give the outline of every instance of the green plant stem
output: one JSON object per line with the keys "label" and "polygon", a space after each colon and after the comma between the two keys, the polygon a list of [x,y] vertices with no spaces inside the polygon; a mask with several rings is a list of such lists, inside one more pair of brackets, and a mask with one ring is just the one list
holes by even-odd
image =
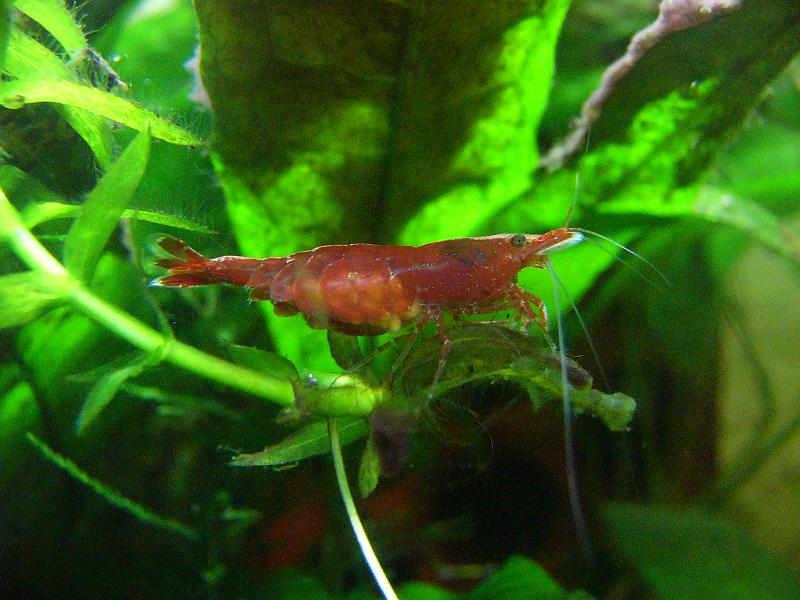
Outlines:
{"label": "green plant stem", "polygon": [[111,504],[128,513],[140,521],[180,535],[191,541],[197,541],[201,538],[193,528],[177,520],[160,516],[142,505],[122,495],[86,473],[72,461],[57,453],[44,442],[28,431],[26,435],[29,442],[49,461],[65,471],[74,479],[85,485]]}
{"label": "green plant stem", "polygon": [[332,455],[338,484],[341,496],[353,530],[362,553],[375,580],[382,593],[387,600],[399,600],[381,565],[371,545],[359,516],[350,490],[344,465],[338,430],[335,419],[328,419],[328,430]]}
{"label": "green plant stem", "polygon": [[205,353],[184,343],[168,338],[109,303],[96,296],[68,273],[61,263],[51,255],[22,223],[18,214],[0,189],[0,238],[4,238],[18,256],[34,271],[50,276],[53,288],[77,309],[129,342],[145,351],[160,353],[162,359],[207,378],[266,399],[283,406],[292,404],[294,400],[294,391],[291,383],[283,379],[250,370]]}

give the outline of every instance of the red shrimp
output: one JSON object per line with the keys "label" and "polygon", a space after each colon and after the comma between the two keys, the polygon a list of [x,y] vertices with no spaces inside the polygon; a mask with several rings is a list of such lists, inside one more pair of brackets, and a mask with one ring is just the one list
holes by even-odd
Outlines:
{"label": "red shrimp", "polygon": [[209,260],[176,238],[163,237],[158,244],[176,258],[158,260],[156,264],[169,270],[169,274],[153,280],[153,285],[185,287],[226,283],[252,288],[252,299],[271,301],[278,315],[302,314],[312,328],[330,328],[349,335],[372,335],[397,331],[404,326],[416,323],[415,337],[425,323],[434,321],[444,347],[433,385],[438,381],[450,347],[442,322],[443,315],[482,314],[511,309],[518,311],[526,325],[532,322],[547,334],[547,312],[541,299],[517,285],[517,273],[525,267],[547,268],[547,253],[583,239],[582,231],[564,227],[539,235],[508,234],[455,239],[416,246],[386,246],[367,244],[328,245],[278,258],[257,259],[230,255]]}

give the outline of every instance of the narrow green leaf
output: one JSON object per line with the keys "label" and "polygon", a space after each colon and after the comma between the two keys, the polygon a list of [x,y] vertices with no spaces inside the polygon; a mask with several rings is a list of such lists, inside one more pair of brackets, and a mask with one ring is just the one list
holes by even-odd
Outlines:
{"label": "narrow green leaf", "polygon": [[90,476],[72,461],[54,451],[45,443],[29,432],[25,435],[28,440],[43,456],[47,460],[65,471],[75,480],[85,485],[113,505],[129,514],[139,521],[171,532],[193,541],[197,540],[199,537],[196,531],[190,527],[176,520],[159,516],[140,504],[126,497]]}
{"label": "narrow green leaf", "polygon": [[83,32],[67,8],[63,0],[15,0],[16,8],[38,23],[46,30],[69,52],[74,52],[85,48],[87,44]]}
{"label": "narrow green leaf", "polygon": [[[23,221],[27,227],[31,229],[41,224],[55,219],[76,217],[81,213],[82,205],[77,205],[60,202],[41,202],[28,205],[22,212]],[[215,233],[210,228],[180,216],[151,211],[132,209],[125,209],[120,216],[124,219],[129,219],[157,224],[184,230],[210,234]]]}
{"label": "narrow green leaf", "polygon": [[219,416],[234,422],[238,422],[242,420],[241,414],[222,405],[208,398],[201,398],[189,395],[172,393],[153,387],[134,384],[126,382],[121,385],[120,389],[135,398],[157,404],[160,416],[188,416],[202,414],[210,414]]}
{"label": "narrow green leaf", "polygon": [[122,215],[123,218],[147,222],[179,229],[207,234],[213,234],[215,231],[203,225],[184,217],[158,212],[133,209],[126,209]]}
{"label": "narrow green leaf", "polygon": [[[328,453],[330,448],[327,426],[325,422],[319,421],[307,425],[278,444],[270,446],[259,452],[251,454],[239,454],[232,459],[230,465],[238,467],[247,467],[256,466],[277,467],[294,464],[304,459]],[[358,418],[343,418],[337,420],[338,428],[342,445],[352,443],[367,434],[368,430],[366,420]]]}
{"label": "narrow green leaf", "polygon": [[57,288],[47,283],[52,278],[45,278],[41,274],[33,272],[27,272],[0,276],[0,329],[24,325],[39,316],[43,310],[60,297]]}
{"label": "narrow green leaf", "polygon": [[73,218],[78,216],[81,211],[81,206],[59,202],[40,202],[29,204],[21,213],[23,222],[27,228],[32,229],[43,223],[63,218]]}
{"label": "narrow green leaf", "polygon": [[83,435],[104,409],[109,405],[122,385],[130,379],[138,376],[148,367],[158,362],[157,356],[152,354],[146,354],[139,357],[126,366],[112,371],[100,378],[90,391],[81,408],[75,424],[77,435]]}
{"label": "narrow green leaf", "polygon": [[365,498],[370,495],[378,485],[381,470],[380,465],[380,456],[373,442],[372,436],[370,436],[361,459],[358,480],[360,497]]}
{"label": "narrow green leaf", "polygon": [[768,551],[759,547],[742,532],[707,515],[698,512],[665,507],[612,504],[605,513],[614,538],[627,562],[633,566],[664,600],[692,600],[697,598],[782,600],[800,597],[800,577]]}
{"label": "narrow green leaf", "polygon": [[62,198],[48,189],[46,186],[20,169],[14,166],[6,164],[0,164],[0,186],[10,198],[12,198],[16,206],[24,207],[34,202],[63,202]]}
{"label": "narrow green leaf", "polygon": [[70,72],[66,65],[54,52],[21,31],[17,28],[13,28],[9,33],[7,55],[7,61],[5,67],[7,74],[20,78],[63,79],[69,79]]}
{"label": "narrow green leaf", "polygon": [[343,334],[335,331],[332,329],[327,329],[327,339],[331,354],[337,365],[343,369],[348,370],[354,369],[364,363],[364,356],[359,345],[357,337]]}
{"label": "narrow green leaf", "polygon": [[[54,52],[15,28],[10,35],[6,65],[6,72],[10,75],[23,79],[56,79],[69,81],[75,79],[75,75]],[[68,106],[59,106],[65,119],[70,125],[84,140],[92,150],[102,169],[108,169],[112,160],[112,151],[113,143],[110,126],[104,118],[81,109]]]}
{"label": "narrow green leaf", "polygon": [[152,136],[171,143],[195,146],[202,145],[203,141],[187,131],[128,101],[98,89],[61,80],[14,80],[0,83],[0,105],[10,108],[20,108],[28,103],[49,102],[67,105],[86,110],[140,131],[149,127]]}
{"label": "narrow green leaf", "polygon": [[89,281],[105,246],[114,230],[123,211],[138,187],[147,165],[150,147],[150,135],[146,129],[133,140],[112,167],[102,178],[87,197],[80,214],[73,224],[65,241],[64,254],[64,264],[70,272],[82,281]]}
{"label": "narrow green leaf", "polygon": [[230,344],[228,347],[232,360],[238,364],[259,372],[264,373],[290,381],[297,381],[299,377],[298,371],[293,363],[287,359],[277,354],[252,347]]}

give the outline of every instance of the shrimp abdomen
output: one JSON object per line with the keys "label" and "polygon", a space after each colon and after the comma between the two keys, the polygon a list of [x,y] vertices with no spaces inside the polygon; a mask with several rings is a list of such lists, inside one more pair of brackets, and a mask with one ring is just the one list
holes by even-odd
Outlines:
{"label": "shrimp abdomen", "polygon": [[[152,281],[154,286],[188,287],[226,283],[235,285],[253,287],[251,280],[261,272],[275,270],[271,263],[279,259],[258,259],[235,256],[225,256],[213,259],[209,259],[196,251],[183,241],[173,237],[164,237],[157,241],[159,246],[173,256],[173,258],[156,260],[156,265],[168,269],[169,273]],[[268,284],[266,278],[262,277],[264,285]]]}

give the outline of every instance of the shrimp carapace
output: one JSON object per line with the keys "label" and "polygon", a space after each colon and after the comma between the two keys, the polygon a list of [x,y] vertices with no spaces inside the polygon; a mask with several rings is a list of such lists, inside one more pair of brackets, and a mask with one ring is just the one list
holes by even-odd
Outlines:
{"label": "shrimp carapace", "polygon": [[582,240],[581,232],[561,227],[541,235],[511,234],[455,239],[415,246],[386,246],[367,244],[328,245],[282,257],[258,259],[235,256],[206,258],[175,237],[163,237],[158,244],[175,258],[157,260],[156,264],[169,270],[168,274],[153,281],[153,285],[185,287],[226,283],[251,288],[253,299],[271,301],[278,315],[302,314],[311,327],[333,329],[351,335],[371,335],[398,330],[405,325],[433,320],[439,325],[443,314],[481,314],[504,310],[518,311],[526,325],[534,321],[544,332],[547,326],[546,310],[541,300],[517,285],[517,273],[525,267],[546,268],[548,252]]}

